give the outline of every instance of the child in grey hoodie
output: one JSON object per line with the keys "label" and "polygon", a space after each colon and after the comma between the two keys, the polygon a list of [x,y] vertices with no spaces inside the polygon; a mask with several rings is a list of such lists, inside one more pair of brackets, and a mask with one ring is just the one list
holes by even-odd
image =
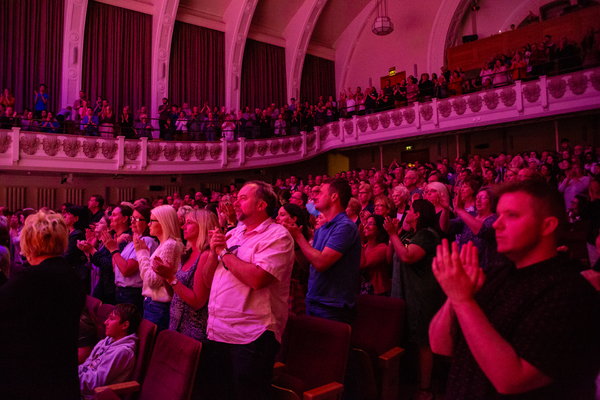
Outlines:
{"label": "child in grey hoodie", "polygon": [[141,322],[142,318],[141,312],[133,304],[118,304],[105,322],[106,330],[106,338],[97,343],[91,354],[83,364],[79,366],[79,377],[82,397],[86,399],[94,399],[93,390],[97,387],[124,382],[128,380],[134,368],[138,339],[135,333]]}

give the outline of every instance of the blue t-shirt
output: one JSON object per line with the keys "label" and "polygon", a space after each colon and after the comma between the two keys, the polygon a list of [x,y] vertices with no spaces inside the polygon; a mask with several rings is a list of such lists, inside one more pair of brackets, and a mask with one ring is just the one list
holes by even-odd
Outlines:
{"label": "blue t-shirt", "polygon": [[357,226],[344,212],[340,212],[329,222],[325,224],[316,231],[313,242],[313,247],[321,252],[326,246],[342,254],[342,257],[324,272],[318,272],[311,264],[308,286],[307,300],[314,301],[327,305],[335,307],[353,306],[359,293],[359,270],[361,255],[361,241]]}
{"label": "blue t-shirt", "polygon": [[36,97],[35,111],[38,111],[47,110],[47,103],[44,103],[43,99],[42,98],[47,101],[49,99],[49,95],[45,93],[43,94],[39,93]]}

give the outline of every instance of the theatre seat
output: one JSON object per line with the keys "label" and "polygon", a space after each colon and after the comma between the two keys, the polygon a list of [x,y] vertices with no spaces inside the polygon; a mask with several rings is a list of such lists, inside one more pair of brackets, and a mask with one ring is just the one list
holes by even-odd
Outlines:
{"label": "theatre seat", "polygon": [[88,309],[93,315],[97,315],[98,308],[99,308],[102,303],[100,300],[89,295],[87,295],[86,300],[86,305]]}
{"label": "theatre seat", "polygon": [[[153,323],[143,318],[136,332],[136,336],[138,337],[138,349],[136,361],[133,372],[130,380],[138,382],[141,385],[143,385],[147,372],[154,347],[156,339],[157,326]],[[137,394],[130,397],[132,399],[137,399]]]}
{"label": "theatre seat", "polygon": [[356,309],[357,315],[352,327],[352,337],[351,341],[355,357],[359,362],[361,373],[361,384],[362,398],[367,400],[382,399],[398,399],[399,381],[399,368],[400,358],[405,349],[399,348],[400,344],[405,308],[404,300],[372,295],[360,295],[356,302]]}
{"label": "theatre seat", "polygon": [[201,349],[201,342],[171,330],[163,330],[158,336],[152,355],[146,376],[142,385],[135,381],[95,388],[94,392],[96,400],[118,400],[120,396],[141,390],[139,400],[188,400],[191,394]]}
{"label": "theatre seat", "polygon": [[274,398],[278,400],[307,399],[339,399],[343,390],[343,382],[350,343],[351,328],[347,324],[309,316],[296,316],[288,318],[288,328],[289,342],[284,353],[280,355],[282,362],[275,365],[274,371],[273,388]]}

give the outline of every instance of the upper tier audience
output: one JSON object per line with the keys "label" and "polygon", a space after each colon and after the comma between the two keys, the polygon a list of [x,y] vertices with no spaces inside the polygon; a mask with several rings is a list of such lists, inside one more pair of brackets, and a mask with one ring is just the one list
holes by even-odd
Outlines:
{"label": "upper tier audience", "polygon": [[33,110],[14,110],[15,99],[10,89],[6,88],[0,98],[0,129],[10,129],[14,126],[20,126],[23,131],[39,131],[49,133],[64,133],[106,137],[122,135],[129,139],[145,137],[152,140],[154,131],[158,129],[158,138],[165,140],[179,140],[212,141],[224,138],[229,141],[240,138],[255,139],[298,134],[333,121],[405,106],[416,101],[428,101],[435,97],[441,98],[490,89],[512,83],[517,80],[533,79],[543,75],[573,72],[582,68],[590,68],[600,64],[600,31],[590,27],[581,43],[576,43],[563,36],[558,45],[553,44],[551,36],[547,35],[538,43],[526,43],[519,49],[508,49],[486,61],[480,71],[465,71],[459,66],[452,72],[444,65],[439,76],[435,73],[422,73],[419,80],[412,75],[393,86],[389,79],[379,91],[374,87],[368,87],[364,92],[360,86],[354,91],[350,88],[339,93],[337,98],[320,96],[314,104],[310,104],[305,98],[298,102],[293,97],[288,104],[278,105],[274,103],[263,109],[244,105],[241,110],[227,110],[224,106],[211,108],[206,101],[201,108],[185,102],[181,105],[172,104],[168,98],[163,98],[157,112],[159,116],[157,121],[151,121],[149,110],[143,106],[133,116],[131,106],[125,106],[119,115],[108,100],[99,96],[94,104],[88,100],[85,91],[81,90],[73,106],[67,106],[55,113],[48,109],[49,96],[46,85],[42,84],[38,92],[34,91]]}

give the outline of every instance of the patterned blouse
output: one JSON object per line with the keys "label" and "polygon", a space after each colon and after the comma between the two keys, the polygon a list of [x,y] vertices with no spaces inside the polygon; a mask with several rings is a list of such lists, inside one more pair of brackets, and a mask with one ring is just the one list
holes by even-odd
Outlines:
{"label": "patterned blouse", "polygon": [[[171,304],[169,329],[173,330],[197,340],[207,339],[207,329],[208,309],[207,304],[198,310],[195,310],[188,304],[175,292]],[[189,270],[183,272],[181,263],[175,275],[179,282],[193,291],[194,277],[200,257],[200,255]]]}

